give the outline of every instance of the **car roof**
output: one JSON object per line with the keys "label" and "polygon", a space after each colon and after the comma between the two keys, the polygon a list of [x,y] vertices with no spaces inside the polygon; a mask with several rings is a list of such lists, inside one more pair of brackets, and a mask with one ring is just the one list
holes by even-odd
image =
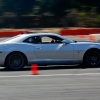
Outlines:
{"label": "car roof", "polygon": [[59,34],[55,33],[36,33],[32,32],[34,33],[30,32],[26,34],[22,34],[20,35],[27,36],[36,36],[45,35],[49,35],[60,36]]}
{"label": "car roof", "polygon": [[62,36],[57,33],[38,33],[30,32],[26,34],[22,34],[22,37],[26,37],[35,36],[46,36],[44,35],[49,36],[56,36],[60,38],[65,39],[70,42],[74,42],[72,40],[68,39],[66,39],[66,38]]}

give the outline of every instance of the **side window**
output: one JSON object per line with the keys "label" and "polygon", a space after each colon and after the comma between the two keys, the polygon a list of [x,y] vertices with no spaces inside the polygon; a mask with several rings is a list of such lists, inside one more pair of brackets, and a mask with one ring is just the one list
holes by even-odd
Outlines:
{"label": "side window", "polygon": [[42,43],[41,37],[39,36],[33,36],[35,37],[30,37],[24,40],[23,42],[36,44]]}
{"label": "side window", "polygon": [[62,41],[61,43],[62,39],[58,37],[54,36],[42,36],[41,39],[41,43],[44,44],[49,44],[47,43],[52,44],[62,43]]}
{"label": "side window", "polygon": [[40,39],[42,39],[42,43],[46,44],[44,43],[50,43],[52,39],[50,37],[44,36]]}
{"label": "side window", "polygon": [[37,36],[33,37],[30,37],[24,40],[23,42],[37,44],[53,44],[62,43],[62,41],[61,43],[62,39],[58,37],[54,36]]}
{"label": "side window", "polygon": [[35,39],[32,37],[30,37],[26,39],[22,42],[31,43],[35,43]]}

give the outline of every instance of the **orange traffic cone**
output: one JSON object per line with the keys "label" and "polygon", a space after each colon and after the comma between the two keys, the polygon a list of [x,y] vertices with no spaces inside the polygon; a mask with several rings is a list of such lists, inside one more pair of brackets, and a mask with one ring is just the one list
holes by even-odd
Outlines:
{"label": "orange traffic cone", "polygon": [[92,34],[90,34],[88,40],[91,41],[95,41],[95,36]]}
{"label": "orange traffic cone", "polygon": [[33,75],[37,75],[38,73],[38,65],[36,64],[32,64],[31,69],[31,74]]}

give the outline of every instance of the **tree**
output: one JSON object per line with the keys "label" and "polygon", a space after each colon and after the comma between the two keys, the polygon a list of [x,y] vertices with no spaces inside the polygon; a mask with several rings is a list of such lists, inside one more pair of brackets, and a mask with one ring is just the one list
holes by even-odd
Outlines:
{"label": "tree", "polygon": [[2,6],[4,12],[13,12],[19,14],[17,15],[27,14],[31,12],[33,7],[35,4],[35,0],[2,0],[3,4],[3,8]]}

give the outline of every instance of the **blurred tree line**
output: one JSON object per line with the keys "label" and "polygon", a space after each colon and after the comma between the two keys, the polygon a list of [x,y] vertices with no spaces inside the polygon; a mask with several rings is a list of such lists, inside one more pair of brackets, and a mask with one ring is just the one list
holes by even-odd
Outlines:
{"label": "blurred tree line", "polygon": [[[24,23],[22,26],[20,25],[20,27],[24,27],[28,27],[27,25],[25,26],[25,24],[29,24],[29,27],[48,27],[62,27],[60,26],[67,27],[72,26],[89,27],[100,27],[100,0],[0,0],[0,27],[9,27],[16,26],[20,24]],[[5,24],[6,22],[6,26]],[[50,22],[50,26],[49,24]]]}

